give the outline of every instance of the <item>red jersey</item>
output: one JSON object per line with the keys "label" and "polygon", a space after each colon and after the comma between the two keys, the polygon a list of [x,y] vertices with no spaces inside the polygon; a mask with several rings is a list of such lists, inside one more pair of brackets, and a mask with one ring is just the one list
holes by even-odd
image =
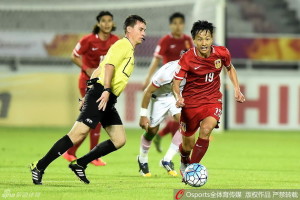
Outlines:
{"label": "red jersey", "polygon": [[170,34],[169,34],[160,39],[160,40],[155,50],[154,55],[156,57],[162,58],[163,60],[163,64],[165,64],[171,61],[178,60],[180,57],[180,53],[182,50],[186,50],[191,48],[192,46],[193,48],[193,42],[191,37],[187,35],[184,34],[181,38],[175,38]]}
{"label": "red jersey", "polygon": [[110,36],[107,40],[103,41],[101,40],[97,34],[95,34],[91,33],[83,37],[77,44],[73,51],[73,54],[78,57],[82,56],[82,63],[83,63],[81,72],[80,77],[79,87],[81,88],[85,88],[86,86],[86,81],[90,79],[90,77],[84,71],[88,68],[97,68],[104,57],[107,53],[109,48],[113,44],[119,39],[116,35],[110,34]]}
{"label": "red jersey", "polygon": [[222,103],[222,94],[220,91],[220,74],[223,66],[228,67],[231,65],[231,57],[229,52],[227,48],[222,46],[216,46],[212,45],[212,52],[208,58],[203,58],[198,56],[196,52],[196,47],[192,48],[182,56],[179,62],[180,68],[175,75],[175,79],[182,80],[180,79],[186,78],[186,84],[182,92],[182,95],[184,99],[185,107],[197,107],[204,104],[211,103]]}

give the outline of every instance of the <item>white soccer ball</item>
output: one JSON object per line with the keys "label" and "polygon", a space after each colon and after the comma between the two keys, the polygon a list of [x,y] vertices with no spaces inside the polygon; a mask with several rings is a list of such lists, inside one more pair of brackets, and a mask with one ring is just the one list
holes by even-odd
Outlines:
{"label": "white soccer ball", "polygon": [[190,164],[185,170],[184,175],[184,181],[189,185],[193,187],[200,187],[204,185],[207,181],[208,177],[208,175],[206,167],[202,165],[197,163],[192,163],[194,164]]}

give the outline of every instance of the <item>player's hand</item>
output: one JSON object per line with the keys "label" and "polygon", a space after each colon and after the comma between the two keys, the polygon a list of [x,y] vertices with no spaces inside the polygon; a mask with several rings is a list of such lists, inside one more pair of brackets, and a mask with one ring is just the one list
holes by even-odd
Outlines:
{"label": "player's hand", "polygon": [[142,116],[141,115],[139,124],[141,128],[147,131],[148,131],[149,121],[149,120],[146,116]]}
{"label": "player's hand", "polygon": [[79,100],[79,111],[82,111],[82,109],[85,99],[85,97],[84,97],[80,99]]}
{"label": "player's hand", "polygon": [[88,76],[91,77],[96,68],[87,68],[85,71]]}
{"label": "player's hand", "polygon": [[184,99],[181,97],[180,96],[177,100],[176,105],[177,108],[180,108],[185,106]]}
{"label": "player's hand", "polygon": [[110,93],[108,91],[104,91],[101,96],[96,102],[99,103],[98,107],[98,111],[99,110],[103,109],[101,110],[105,111],[107,104],[107,103],[109,99]]}
{"label": "player's hand", "polygon": [[244,96],[241,92],[240,90],[235,90],[235,98],[237,102],[242,103],[246,101],[245,97]]}

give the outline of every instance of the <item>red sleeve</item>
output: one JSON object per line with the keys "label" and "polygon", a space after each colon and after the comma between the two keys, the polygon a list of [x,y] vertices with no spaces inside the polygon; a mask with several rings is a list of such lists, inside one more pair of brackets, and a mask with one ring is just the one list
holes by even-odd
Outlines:
{"label": "red sleeve", "polygon": [[168,38],[164,37],[162,38],[161,38],[157,46],[156,47],[154,54],[155,57],[157,57],[161,58],[165,56],[166,55],[167,47],[167,39]]}
{"label": "red sleeve", "polygon": [[187,60],[188,62],[187,55],[188,54],[184,54],[179,61],[179,63],[177,64],[179,64],[178,68],[175,73],[174,78],[178,80],[183,80],[186,76],[186,74],[189,70],[189,66]]}
{"label": "red sleeve", "polygon": [[225,67],[229,67],[231,64],[231,55],[228,49],[226,48],[225,47],[224,58],[224,63]]}
{"label": "red sleeve", "polygon": [[89,38],[90,37],[86,36],[84,37],[78,42],[73,51],[73,54],[78,57],[79,57],[85,54],[87,51],[89,47]]}

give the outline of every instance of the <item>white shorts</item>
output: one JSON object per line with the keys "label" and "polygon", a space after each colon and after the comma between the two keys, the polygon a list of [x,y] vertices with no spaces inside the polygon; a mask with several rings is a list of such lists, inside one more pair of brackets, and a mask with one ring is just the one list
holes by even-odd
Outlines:
{"label": "white shorts", "polygon": [[151,101],[152,104],[150,112],[150,127],[155,127],[161,123],[163,123],[162,122],[168,114],[169,114],[173,116],[177,114],[181,113],[181,108],[177,108],[176,105],[176,100],[174,96],[172,95],[164,97],[157,97],[156,99],[152,98]]}

